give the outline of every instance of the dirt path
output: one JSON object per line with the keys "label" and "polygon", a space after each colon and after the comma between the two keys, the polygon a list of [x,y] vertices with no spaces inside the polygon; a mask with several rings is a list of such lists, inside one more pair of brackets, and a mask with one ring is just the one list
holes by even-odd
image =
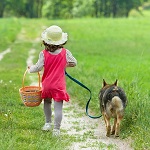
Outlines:
{"label": "dirt path", "polygon": [[74,104],[71,102],[67,103],[64,103],[64,115],[61,128],[66,130],[67,132],[68,133],[65,132],[64,134],[72,135],[76,137],[77,141],[73,143],[70,149],[68,150],[105,150],[109,149],[114,150],[132,150],[131,146],[130,148],[130,143],[124,140],[122,140],[118,138],[111,137],[109,138],[105,136],[106,132],[104,123],[102,118],[100,119],[92,119],[85,115],[85,110],[81,109],[77,104]]}

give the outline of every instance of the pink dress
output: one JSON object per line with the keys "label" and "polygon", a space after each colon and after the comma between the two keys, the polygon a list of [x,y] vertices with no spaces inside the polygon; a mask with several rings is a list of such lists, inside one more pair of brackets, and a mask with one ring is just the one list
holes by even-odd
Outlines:
{"label": "pink dress", "polygon": [[69,101],[69,96],[66,90],[65,72],[66,64],[67,64],[66,57],[66,50],[63,48],[61,52],[59,54],[55,55],[49,53],[48,51],[44,50],[43,49],[44,59],[44,72],[42,78],[42,98],[52,98],[56,101],[63,101],[61,100]]}

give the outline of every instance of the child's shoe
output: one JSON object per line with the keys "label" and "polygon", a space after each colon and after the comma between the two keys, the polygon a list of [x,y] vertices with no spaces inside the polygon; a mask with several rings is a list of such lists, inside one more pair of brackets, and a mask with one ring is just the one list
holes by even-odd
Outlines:
{"label": "child's shoe", "polygon": [[60,134],[60,130],[58,129],[54,129],[53,132],[53,136],[59,136]]}
{"label": "child's shoe", "polygon": [[51,129],[51,124],[49,123],[45,123],[45,124],[42,128],[42,130],[47,131]]}

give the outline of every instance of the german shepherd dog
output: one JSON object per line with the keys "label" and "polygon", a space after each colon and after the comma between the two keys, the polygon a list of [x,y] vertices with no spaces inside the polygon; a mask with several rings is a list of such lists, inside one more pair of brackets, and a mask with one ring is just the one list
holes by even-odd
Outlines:
{"label": "german shepherd dog", "polygon": [[[99,94],[100,106],[101,112],[105,122],[106,128],[106,132],[107,130],[106,136],[115,135],[115,137],[119,137],[120,129],[120,125],[122,118],[123,120],[124,112],[125,108],[127,104],[127,98],[125,93],[122,88],[118,87],[117,84],[117,80],[112,84],[107,84],[103,78],[103,86],[100,91]],[[111,127],[110,120],[111,118],[114,118],[114,124],[111,131]]]}

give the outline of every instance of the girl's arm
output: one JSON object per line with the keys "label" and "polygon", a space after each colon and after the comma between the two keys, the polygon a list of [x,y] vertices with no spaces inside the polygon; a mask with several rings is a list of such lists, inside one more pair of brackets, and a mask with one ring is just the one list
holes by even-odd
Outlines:
{"label": "girl's arm", "polygon": [[39,57],[39,58],[36,64],[31,66],[28,66],[30,74],[31,73],[38,72],[42,70],[44,63],[44,57],[43,52],[40,52]]}
{"label": "girl's arm", "polygon": [[73,67],[77,65],[77,60],[73,57],[72,53],[68,50],[66,50],[66,54],[67,62],[67,67]]}

